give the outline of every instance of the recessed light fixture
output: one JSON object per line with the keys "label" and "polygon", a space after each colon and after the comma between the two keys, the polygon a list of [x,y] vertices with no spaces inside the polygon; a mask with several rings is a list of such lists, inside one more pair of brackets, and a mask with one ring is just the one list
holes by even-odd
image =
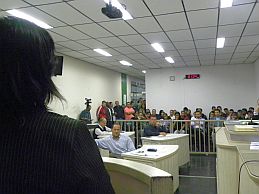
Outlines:
{"label": "recessed light fixture", "polygon": [[217,48],[223,48],[224,47],[225,39],[224,37],[220,38],[217,38]]}
{"label": "recessed light fixture", "polygon": [[94,49],[94,51],[99,53],[100,54],[104,55],[105,56],[112,56],[112,55],[105,51],[101,49]]}
{"label": "recessed light fixture", "polygon": [[110,2],[111,1],[112,6],[116,7],[118,9],[122,12],[122,19],[127,20],[133,19],[133,18],[130,14],[118,1],[118,0],[104,0],[105,3],[109,4]]}
{"label": "recessed light fixture", "polygon": [[164,52],[164,50],[162,46],[158,43],[154,43],[150,45],[158,52]]}
{"label": "recessed light fixture", "polygon": [[165,60],[170,63],[174,63],[174,60],[170,57],[165,57]]}
{"label": "recessed light fixture", "polygon": [[221,0],[220,4],[220,8],[223,8],[232,7],[233,1],[234,0]]}
{"label": "recessed light fixture", "polygon": [[132,66],[132,64],[124,60],[123,60],[119,62],[122,63],[120,64],[127,66]]}
{"label": "recessed light fixture", "polygon": [[142,70],[142,73],[146,74],[146,70]]}
{"label": "recessed light fixture", "polygon": [[40,20],[37,19],[23,12],[19,11],[15,9],[10,10],[6,11],[8,13],[16,17],[24,19],[29,21],[35,24],[40,27],[45,29],[49,29],[53,28],[53,27]]}

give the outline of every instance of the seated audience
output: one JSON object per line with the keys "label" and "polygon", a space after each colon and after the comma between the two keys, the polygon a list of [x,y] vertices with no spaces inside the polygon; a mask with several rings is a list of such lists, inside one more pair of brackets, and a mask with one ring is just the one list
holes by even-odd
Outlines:
{"label": "seated audience", "polygon": [[214,120],[213,125],[215,127],[223,127],[224,123],[221,121],[226,119],[225,118],[221,116],[220,111],[219,109],[215,109],[214,114],[215,115],[212,119],[211,117],[211,120]]}
{"label": "seated audience", "polygon": [[194,115],[191,119],[191,128],[195,130],[198,130],[196,129],[200,130],[205,131],[205,120],[206,119],[202,118],[202,115],[200,111],[196,111],[195,113],[194,111]]}
{"label": "seated audience", "polygon": [[85,121],[87,124],[91,124],[92,122],[90,110],[91,110],[91,105],[87,105],[86,108],[87,109],[85,109],[81,112],[79,116],[79,120]]}
{"label": "seated audience", "polygon": [[233,112],[232,114],[231,112],[230,120],[238,120],[238,116],[237,112]]}
{"label": "seated audience", "polygon": [[144,136],[153,136],[164,135],[165,137],[166,133],[166,130],[158,126],[157,125],[157,120],[155,116],[151,116],[150,118],[149,125],[147,125],[144,129]]}
{"label": "seated audience", "polygon": [[151,117],[152,116],[157,118],[155,119],[160,119],[160,115],[158,114],[156,114],[156,109],[152,109]]}
{"label": "seated audience", "polygon": [[32,23],[25,20],[13,17],[4,17],[0,19],[0,82],[0,130],[1,134],[0,139],[0,170],[1,174],[0,189],[0,194],[87,194],[114,194],[108,173],[106,171],[97,147],[88,130],[86,123],[81,121],[57,114],[49,111],[48,105],[55,96],[62,101],[64,99],[57,89],[51,78],[53,74],[54,67],[54,41],[46,30]]}
{"label": "seated audience", "polygon": [[106,133],[111,131],[111,130],[110,128],[106,126],[107,122],[108,121],[104,118],[100,118],[98,122],[98,127],[94,129],[93,134],[93,138],[96,139],[97,139],[99,135],[103,135],[108,134]]}
{"label": "seated audience", "polygon": [[207,120],[207,116],[201,112],[203,111],[202,108],[196,108],[196,111],[199,111],[201,113],[201,117],[205,119],[206,120]]}
{"label": "seated audience", "polygon": [[178,112],[176,112],[174,116],[175,116],[174,122],[173,124],[173,128],[174,134],[185,134],[185,129],[184,131],[185,127],[185,123],[183,121],[179,121],[180,119],[180,113]]}
{"label": "seated audience", "polygon": [[104,138],[95,140],[98,147],[104,149],[108,149],[113,155],[114,156],[120,157],[121,153],[123,153],[135,150],[134,144],[133,143],[130,137],[125,134],[121,133],[121,127],[119,123],[115,123],[112,128],[112,135],[110,135]]}

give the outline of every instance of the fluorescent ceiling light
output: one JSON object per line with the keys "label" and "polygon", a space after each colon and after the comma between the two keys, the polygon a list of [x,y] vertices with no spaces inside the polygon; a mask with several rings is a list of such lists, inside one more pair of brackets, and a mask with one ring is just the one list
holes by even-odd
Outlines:
{"label": "fluorescent ceiling light", "polygon": [[223,38],[217,38],[217,48],[223,48],[224,46],[225,40],[224,36]]}
{"label": "fluorescent ceiling light", "polygon": [[94,51],[99,53],[100,54],[104,55],[105,56],[112,56],[112,55],[105,51],[101,49],[94,49]]}
{"label": "fluorescent ceiling light", "polygon": [[118,0],[104,0],[105,3],[109,4],[110,1],[111,1],[112,6],[116,7],[118,9],[122,12],[122,18],[125,20],[129,20],[134,18],[130,15],[130,14],[118,1]]}
{"label": "fluorescent ceiling light", "polygon": [[165,57],[165,60],[170,63],[174,63],[174,60],[170,57]]}
{"label": "fluorescent ceiling light", "polygon": [[119,62],[122,63],[120,64],[127,66],[132,66],[132,64],[124,60],[123,60]]}
{"label": "fluorescent ceiling light", "polygon": [[160,44],[158,43],[154,43],[150,45],[158,52],[164,52],[164,50]]}
{"label": "fluorescent ceiling light", "polygon": [[221,0],[220,5],[221,9],[222,8],[232,7],[233,1],[234,0]]}
{"label": "fluorescent ceiling light", "polygon": [[27,14],[17,10],[14,9],[12,10],[5,11],[8,13],[16,17],[24,19],[29,21],[33,23],[42,28],[47,29],[53,28],[54,27],[50,26],[44,22],[37,19]]}
{"label": "fluorescent ceiling light", "polygon": [[146,70],[143,70],[142,73],[146,74]]}

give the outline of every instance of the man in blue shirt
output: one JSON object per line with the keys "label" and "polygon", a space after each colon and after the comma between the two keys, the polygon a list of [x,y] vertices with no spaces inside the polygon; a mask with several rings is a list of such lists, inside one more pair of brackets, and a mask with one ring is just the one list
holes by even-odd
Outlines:
{"label": "man in blue shirt", "polygon": [[88,124],[91,124],[92,122],[90,110],[91,110],[91,105],[87,105],[86,108],[87,109],[85,109],[81,112],[79,116],[79,120],[83,120],[84,121]]}
{"label": "man in blue shirt", "polygon": [[156,136],[161,135],[165,136],[166,134],[166,129],[162,128],[162,127],[157,125],[157,118],[155,116],[151,116],[150,119],[149,125],[144,128],[144,136]]}
{"label": "man in blue shirt", "polygon": [[108,149],[114,156],[118,156],[118,158],[121,154],[122,153],[129,152],[135,150],[134,144],[133,143],[130,137],[124,134],[121,134],[121,127],[119,123],[115,123],[112,128],[112,135],[110,135],[104,138],[95,140],[98,147],[104,149]]}

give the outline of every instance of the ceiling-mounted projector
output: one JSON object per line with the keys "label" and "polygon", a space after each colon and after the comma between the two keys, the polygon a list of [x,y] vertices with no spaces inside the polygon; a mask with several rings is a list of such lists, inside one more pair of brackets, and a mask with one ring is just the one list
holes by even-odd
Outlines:
{"label": "ceiling-mounted projector", "polygon": [[112,6],[111,2],[110,1],[108,5],[107,3],[105,8],[104,6],[101,10],[103,14],[112,19],[118,18],[122,18],[122,12],[118,9],[116,7]]}

